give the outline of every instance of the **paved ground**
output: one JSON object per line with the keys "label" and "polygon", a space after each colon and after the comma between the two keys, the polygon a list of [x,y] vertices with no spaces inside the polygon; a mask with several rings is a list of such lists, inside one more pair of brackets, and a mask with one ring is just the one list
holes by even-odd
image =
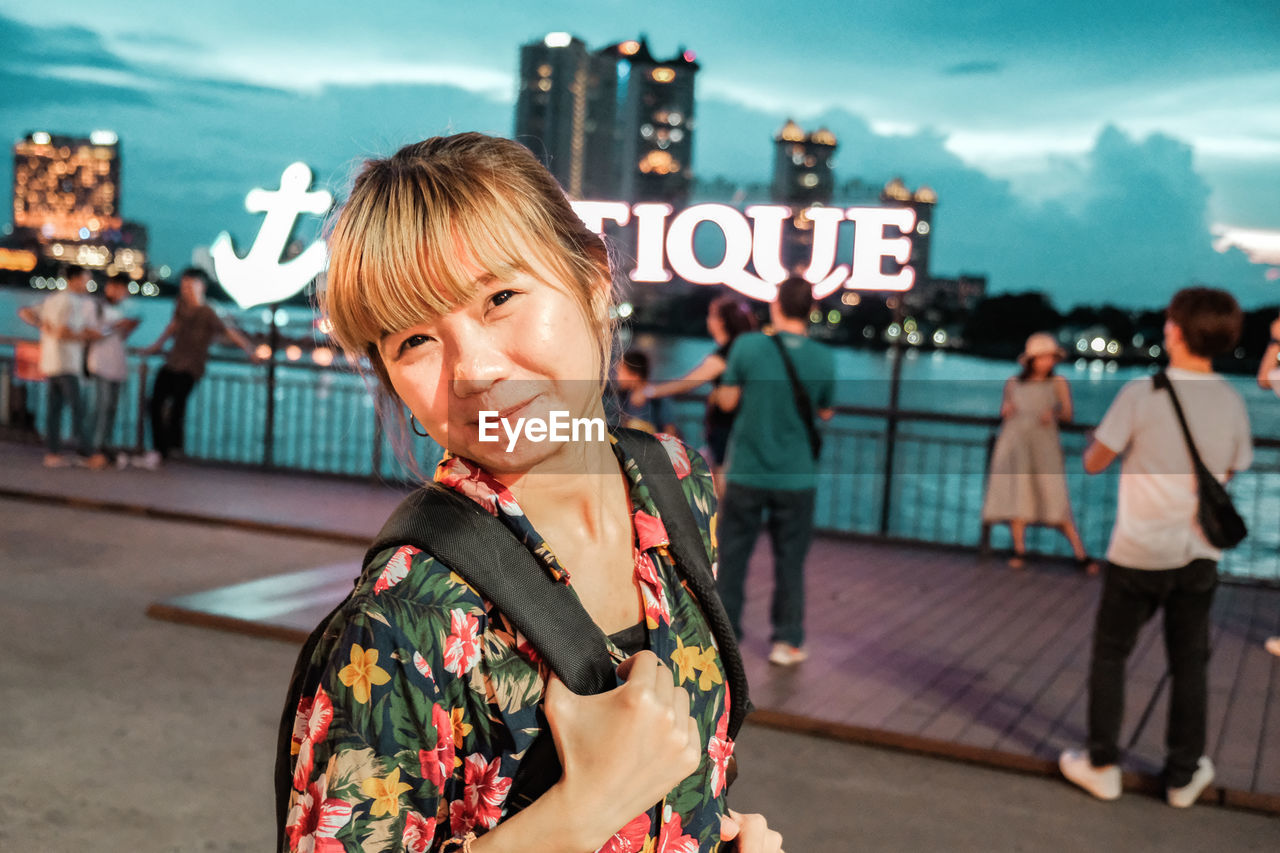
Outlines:
{"label": "paved ground", "polygon": [[[0,850],[113,853],[271,850],[272,816],[270,776],[275,725],[295,651],[289,644],[149,620],[142,615],[148,603],[177,594],[357,558],[362,548],[287,536],[141,518],[0,499],[0,688],[6,720],[0,735]],[[1275,850],[1280,844],[1280,818],[1203,806],[1181,813],[1142,795],[1127,795],[1116,804],[1098,804],[1063,783],[747,726],[738,747],[743,774],[733,793],[735,808],[764,811],[785,836],[790,853],[841,853],[852,850],[999,850],[1128,851]]]}

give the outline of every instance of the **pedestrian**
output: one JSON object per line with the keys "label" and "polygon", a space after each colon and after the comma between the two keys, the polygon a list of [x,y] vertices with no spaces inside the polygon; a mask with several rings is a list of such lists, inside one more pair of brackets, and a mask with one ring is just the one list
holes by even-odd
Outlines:
{"label": "pedestrian", "polygon": [[81,385],[85,356],[85,344],[91,325],[92,306],[87,295],[91,276],[87,269],[72,265],[65,272],[66,287],[48,296],[38,306],[25,306],[18,311],[20,319],[40,330],[39,368],[47,383],[45,432],[46,450],[42,465],[51,468],[66,467],[76,460],[62,452],[63,409],[70,409],[71,435],[80,459],[87,459],[89,452],[89,439],[85,433],[84,405]]}
{"label": "pedestrian", "polygon": [[776,300],[769,305],[773,334],[754,332],[741,335],[734,343],[714,401],[723,409],[737,411],[727,450],[724,494],[718,525],[720,556],[718,580],[724,606],[739,637],[748,562],[761,527],[768,525],[774,558],[774,577],[770,663],[792,666],[807,659],[804,630],[804,562],[812,536],[819,442],[815,417],[827,420],[833,415],[834,358],[830,349],[806,337],[813,303],[811,284],[796,276],[781,283]]}
{"label": "pedestrian", "polygon": [[[87,427],[90,437],[90,456],[86,464],[90,469],[101,470],[110,464],[107,454],[108,444],[113,432],[120,393],[128,374],[125,342],[141,322],[138,318],[124,315],[121,307],[129,295],[129,278],[122,272],[108,276],[102,292],[102,301],[94,304],[94,321],[89,343],[87,366],[90,382],[93,388],[93,402]],[[119,451],[116,463],[127,463],[127,456]]]}
{"label": "pedestrian", "polygon": [[207,277],[203,270],[189,267],[181,273],[179,297],[171,319],[158,339],[142,351],[145,355],[158,354],[169,339],[174,339],[162,368],[157,372],[149,404],[153,449],[134,460],[138,466],[154,470],[167,460],[173,450],[181,450],[184,445],[184,423],[188,398],[205,371],[211,345],[220,336],[224,335],[242,349],[254,364],[260,361],[250,341],[236,328],[223,320],[206,301]]}
{"label": "pedestrian", "polygon": [[1018,360],[1022,371],[1005,382],[1000,413],[1003,422],[993,450],[982,513],[983,524],[1008,523],[1014,547],[1009,566],[1018,570],[1025,567],[1025,532],[1028,525],[1042,525],[1060,530],[1069,542],[1078,566],[1093,575],[1099,571],[1099,565],[1089,558],[1072,517],[1058,424],[1071,422],[1073,409],[1069,383],[1053,371],[1066,354],[1051,334],[1040,332],[1030,335]]}
{"label": "pedestrian", "polygon": [[[1174,807],[1190,807],[1214,778],[1213,764],[1205,754],[1210,615],[1221,551],[1209,544],[1197,522],[1198,492],[1190,452],[1168,391],[1151,377],[1132,380],[1122,388],[1095,431],[1083,457],[1085,471],[1096,475],[1122,456],[1116,517],[1107,557],[1090,661],[1087,750],[1064,750],[1059,763],[1064,776],[1098,798],[1111,801],[1121,795],[1120,740],[1123,719],[1126,664],[1142,625],[1159,610],[1163,615],[1163,633],[1170,678],[1164,781],[1167,802]],[[1233,296],[1221,290],[1195,286],[1178,292],[1167,307],[1163,346],[1170,360],[1166,373],[1187,420],[1189,430],[1203,464],[1222,483],[1250,465],[1252,456],[1249,423],[1243,400],[1227,381],[1213,372],[1212,357],[1231,351],[1240,337],[1243,315]]]}
{"label": "pedestrian", "polygon": [[[707,329],[717,347],[683,377],[645,386],[641,393],[644,399],[652,400],[689,392],[708,382],[713,389],[718,388],[727,363],[730,350],[737,336],[756,329],[755,315],[741,300],[731,296],[720,296],[710,303],[706,323]],[[705,419],[705,437],[718,496],[723,494],[723,468],[730,434],[735,415],[735,411],[726,411],[713,403],[709,396]]]}
{"label": "pedestrian", "polygon": [[[1270,325],[1270,339],[1266,348],[1257,373],[1257,380],[1260,387],[1264,389],[1270,389],[1280,397],[1280,315]],[[1271,636],[1265,643],[1265,648],[1273,655],[1280,656],[1280,636]]]}
{"label": "pedestrian", "polygon": [[1270,324],[1270,338],[1257,372],[1257,382],[1262,389],[1269,389],[1280,396],[1280,316]]}
{"label": "pedestrian", "polygon": [[669,408],[665,400],[645,397],[643,389],[648,385],[651,367],[649,354],[639,349],[630,349],[623,354],[615,367],[614,381],[610,390],[611,405],[616,411],[614,422],[623,427],[655,433],[677,434],[676,426],[671,422]]}
{"label": "pedestrian", "polygon": [[[724,737],[728,698],[711,629],[668,558],[666,530],[634,463],[613,440],[481,442],[481,420],[496,411],[508,424],[562,412],[603,425],[603,394],[612,344],[612,274],[605,245],[573,212],[564,193],[528,150],[509,140],[468,133],[410,144],[388,159],[367,162],[332,228],[324,309],[339,343],[375,373],[392,411],[409,410],[408,424],[446,448],[434,480],[494,515],[552,578],[567,586],[604,634],[620,680],[617,690],[577,697],[548,672],[499,607],[484,599],[442,558],[406,545],[374,553],[353,594],[331,617],[313,652],[299,661],[296,745],[281,777],[292,781],[286,833],[287,848],[377,851],[505,850],[712,851],[734,835],[750,850],[779,851],[780,839],[760,818],[725,811],[724,770],[733,744]],[[548,792],[513,814],[507,799],[530,745],[544,729],[552,734],[565,770]],[[663,442],[705,543],[710,543],[714,497],[707,467],[698,455],[672,439]]]}

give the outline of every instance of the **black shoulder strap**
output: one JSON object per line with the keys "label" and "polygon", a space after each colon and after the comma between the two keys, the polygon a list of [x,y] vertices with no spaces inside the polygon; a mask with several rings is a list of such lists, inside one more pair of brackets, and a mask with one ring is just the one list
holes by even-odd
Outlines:
{"label": "black shoulder strap", "polygon": [[790,382],[793,395],[796,405],[807,432],[813,457],[817,459],[821,451],[821,443],[814,420],[813,406],[807,391],[801,382],[793,363],[778,333],[769,336],[776,345],[781,356]]}
{"label": "black shoulder strap", "polygon": [[1164,390],[1168,393],[1183,434],[1197,474],[1202,470],[1207,470],[1192,438],[1184,413],[1169,377],[1165,371],[1161,370],[1152,377],[1154,387],[1159,390]]}
{"label": "black shoulder strap", "polygon": [[619,429],[614,433],[625,453],[635,459],[668,534],[671,552],[676,569],[696,598],[713,633],[726,671],[725,678],[730,690],[731,706],[728,733],[734,739],[751,708],[747,680],[735,634],[720,600],[700,531],[666,451],[659,440],[650,434],[635,430]]}
{"label": "black shoulder strap", "polygon": [[427,552],[460,574],[521,632],[571,691],[584,695],[603,692],[616,687],[615,668],[608,652],[605,637],[568,586],[554,579],[521,542],[499,521],[472,500],[434,483],[415,491],[398,506],[365,556],[366,564],[387,547],[408,544]]}

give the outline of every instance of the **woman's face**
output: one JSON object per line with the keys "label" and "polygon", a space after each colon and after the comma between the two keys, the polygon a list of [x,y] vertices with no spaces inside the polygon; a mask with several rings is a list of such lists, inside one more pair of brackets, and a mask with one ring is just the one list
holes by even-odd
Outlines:
{"label": "woman's face", "polygon": [[708,313],[706,324],[708,332],[716,343],[722,345],[727,341],[727,335],[724,325],[717,312],[713,310]]}
{"label": "woman's face", "polygon": [[499,440],[480,442],[480,412],[497,413],[486,418],[492,424],[502,417],[514,428],[519,418],[548,420],[552,411],[567,412],[569,418],[595,417],[601,413],[598,353],[595,338],[577,301],[562,285],[552,285],[524,272],[502,281],[478,268],[474,270],[477,287],[475,298],[434,322],[421,324],[385,336],[378,346],[393,388],[431,437],[450,452],[473,460],[493,474],[525,472],[575,444],[520,439],[509,453],[507,432],[500,425],[487,431]]}
{"label": "woman's face", "polygon": [[1053,369],[1057,362],[1057,357],[1050,353],[1035,356],[1032,361],[1032,371],[1035,376],[1042,377],[1047,376]]}

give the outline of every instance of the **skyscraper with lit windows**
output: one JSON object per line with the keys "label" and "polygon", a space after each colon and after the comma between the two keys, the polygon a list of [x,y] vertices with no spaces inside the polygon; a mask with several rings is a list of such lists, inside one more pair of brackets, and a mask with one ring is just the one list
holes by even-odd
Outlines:
{"label": "skyscraper with lit windows", "polygon": [[691,187],[694,114],[694,78],[698,68],[693,52],[682,50],[669,61],[657,61],[643,39],[623,41],[591,53],[582,41],[567,33],[551,33],[541,40],[524,45],[520,54],[520,85],[516,107],[515,137],[535,152],[572,197],[634,201],[664,201],[678,206],[686,201]]}
{"label": "skyscraper with lit windows", "polygon": [[834,156],[838,143],[834,134],[824,127],[807,134],[794,120],[789,119],[774,137],[775,154],[770,196],[774,203],[788,205],[794,214],[783,236],[782,259],[784,267],[797,272],[812,257],[813,239],[813,224],[803,213],[809,206],[830,204],[835,190]]}
{"label": "skyscraper with lit windows", "polygon": [[[903,206],[912,208],[916,214],[914,233],[908,235],[911,239],[911,254],[906,264],[915,269],[915,280],[920,283],[930,280],[930,252],[932,233],[932,216],[938,200],[936,192],[928,186],[922,186],[913,193],[900,178],[895,177],[886,184],[879,197],[886,206]],[[890,258],[883,258],[882,266],[885,273],[897,272],[902,267]],[[885,232],[887,237],[900,236],[899,229],[888,225]]]}
{"label": "skyscraper with lit windows", "polygon": [[12,202],[14,233],[37,246],[41,255],[51,260],[114,272],[120,270],[141,277],[145,263],[146,233],[142,226],[124,221],[120,211],[120,153],[117,135],[109,131],[96,131],[86,138],[34,131],[13,145],[14,162]]}

